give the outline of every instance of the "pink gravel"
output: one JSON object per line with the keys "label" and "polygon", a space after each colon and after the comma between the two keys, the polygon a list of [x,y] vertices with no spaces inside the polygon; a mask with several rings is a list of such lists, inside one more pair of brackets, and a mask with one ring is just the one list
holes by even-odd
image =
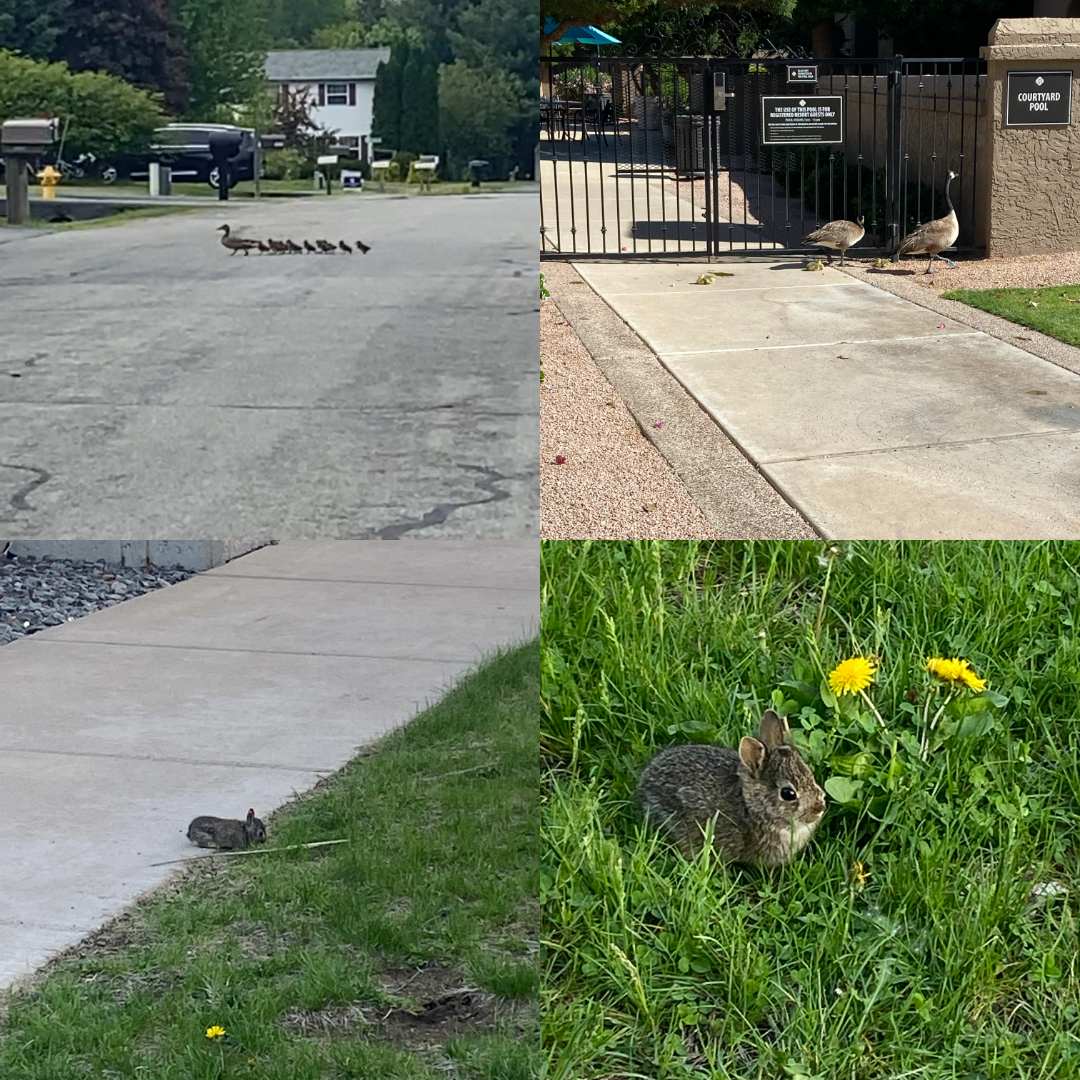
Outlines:
{"label": "pink gravel", "polygon": [[[541,386],[541,539],[601,539],[657,538],[718,539],[723,537],[708,522],[668,463],[645,437],[552,299],[541,301],[541,360],[545,378]],[[566,458],[564,464],[556,464],[556,457]]]}

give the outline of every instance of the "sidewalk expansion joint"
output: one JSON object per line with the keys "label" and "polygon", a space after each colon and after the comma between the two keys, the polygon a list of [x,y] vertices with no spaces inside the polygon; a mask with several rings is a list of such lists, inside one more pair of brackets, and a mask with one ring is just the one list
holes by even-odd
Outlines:
{"label": "sidewalk expansion joint", "polygon": [[59,750],[35,747],[0,746],[0,752],[7,754],[17,754],[117,760],[155,762],[202,767],[214,766],[233,769],[265,769],[288,772],[317,773],[331,775],[341,767],[324,767],[244,761],[231,761],[219,759],[202,759],[150,754],[136,755],[95,751]]}
{"label": "sidewalk expansion joint", "polygon": [[[348,579],[294,577],[231,573],[216,567],[218,571],[213,575],[213,579],[226,578],[236,581],[259,580],[273,582],[281,581],[296,582],[308,584],[367,585],[392,586],[406,588],[433,588],[505,592],[518,592],[535,594],[535,588],[476,584],[462,584],[442,582],[406,581],[387,579]],[[500,543],[495,540],[494,545]]]}
{"label": "sidewalk expansion joint", "polygon": [[1080,434],[1079,429],[1050,429],[1043,431],[1026,432],[1007,435],[902,445],[888,447],[863,449],[762,460],[758,462],[760,467],[792,462],[817,461],[834,458],[864,456],[939,448],[969,446],[992,443],[1059,436],[1074,437]]}
{"label": "sidewalk expansion joint", "polygon": [[[769,292],[794,289],[839,287],[843,288],[863,284],[857,280],[850,282],[808,283],[803,285],[748,287],[724,287],[719,290],[713,290],[715,295],[723,295],[728,293],[746,291]],[[612,297],[627,296],[635,297],[639,296],[686,295],[681,292],[675,293],[669,289],[652,292],[613,292],[606,294]],[[696,291],[693,295],[697,295]]]}
{"label": "sidewalk expansion joint", "polygon": [[479,655],[468,658],[454,657],[431,657],[412,655],[378,654],[321,651],[311,650],[264,649],[205,646],[189,644],[150,643],[143,641],[109,641],[90,639],[66,639],[60,640],[41,638],[42,643],[54,646],[72,646],[79,647],[88,645],[125,648],[166,649],[180,651],[193,651],[217,653],[236,653],[250,655],[273,655],[347,659],[354,660],[370,660],[469,665],[478,661]]}
{"label": "sidewalk expansion joint", "polygon": [[884,344],[903,341],[926,341],[935,339],[954,338],[966,336],[985,336],[984,331],[972,331],[947,334],[935,334],[900,336],[878,339],[860,339],[802,343],[786,345],[754,346],[731,348],[719,348],[679,351],[665,350],[657,354],[661,356],[682,356],[755,351],[760,352],[787,349],[834,348],[841,345]]}

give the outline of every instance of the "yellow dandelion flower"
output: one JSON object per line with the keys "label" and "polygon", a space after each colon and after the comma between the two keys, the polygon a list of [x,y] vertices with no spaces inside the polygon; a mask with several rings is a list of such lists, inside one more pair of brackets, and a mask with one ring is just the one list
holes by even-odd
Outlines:
{"label": "yellow dandelion flower", "polygon": [[877,668],[874,658],[854,657],[841,662],[828,676],[828,684],[834,694],[855,693],[862,691],[873,681]]}
{"label": "yellow dandelion flower", "polygon": [[987,684],[985,680],[980,678],[975,674],[967,660],[956,658],[949,659],[938,657],[933,657],[927,660],[926,668],[929,673],[942,681],[955,685],[960,684],[976,692],[984,690]]}
{"label": "yellow dandelion flower", "polygon": [[211,1040],[220,1038],[226,1035],[226,1030],[217,1024],[208,1028],[206,1032],[206,1038]]}
{"label": "yellow dandelion flower", "polygon": [[869,879],[869,872],[861,861],[855,861],[851,869],[852,878],[856,885],[860,887],[864,887]]}

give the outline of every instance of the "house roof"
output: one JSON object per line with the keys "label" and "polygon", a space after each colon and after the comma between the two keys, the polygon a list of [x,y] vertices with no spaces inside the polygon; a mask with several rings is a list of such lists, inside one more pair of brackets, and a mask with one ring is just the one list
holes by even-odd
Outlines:
{"label": "house roof", "polygon": [[391,50],[386,48],[302,50],[269,51],[265,65],[266,78],[278,82],[374,79],[380,62],[389,62]]}

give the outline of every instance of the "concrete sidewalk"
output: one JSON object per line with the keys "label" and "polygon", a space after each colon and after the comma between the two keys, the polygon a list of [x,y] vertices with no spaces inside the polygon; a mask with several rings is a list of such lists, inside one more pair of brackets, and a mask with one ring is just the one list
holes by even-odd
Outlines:
{"label": "concrete sidewalk", "polygon": [[[1076,478],[1080,464],[1080,376],[984,333],[831,269],[808,274],[796,260],[742,259],[716,264],[574,263],[575,270],[642,338],[755,465],[822,534],[830,538],[1040,539],[1080,536],[1080,502]],[[732,273],[708,287],[694,284],[700,272],[712,269]]]}
{"label": "concrete sidewalk", "polygon": [[539,602],[539,552],[535,543],[316,541],[271,546],[184,582],[0,648],[4,708],[0,714],[0,868],[0,987],[31,971],[170,876],[176,867],[152,864],[202,854],[183,837],[189,820],[200,813],[241,818],[251,806],[261,817],[349,761],[358,746],[407,721],[492,650],[536,634]]}

